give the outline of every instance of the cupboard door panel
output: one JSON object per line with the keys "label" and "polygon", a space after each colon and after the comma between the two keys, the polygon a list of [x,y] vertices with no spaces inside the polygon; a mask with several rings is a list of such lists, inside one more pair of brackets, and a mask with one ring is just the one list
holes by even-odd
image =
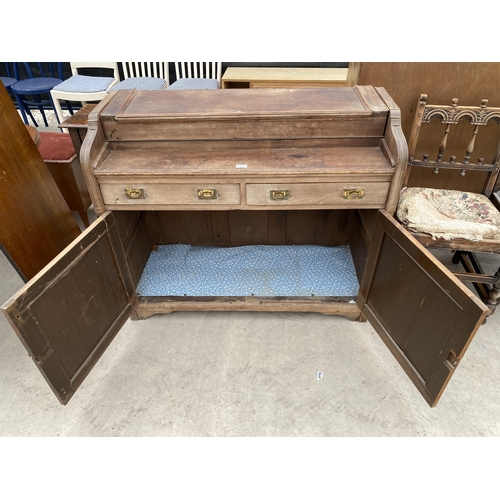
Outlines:
{"label": "cupboard door panel", "polygon": [[135,293],[128,273],[124,273],[125,259],[113,214],[108,212],[101,217],[8,301],[2,306],[2,310],[50,386],[62,404],[66,404],[80,385],[131,313],[131,304]]}
{"label": "cupboard door panel", "polygon": [[482,302],[385,211],[379,211],[367,262],[365,275],[358,299],[358,305],[384,341],[429,404],[435,406],[476,331],[483,321],[488,309]]}

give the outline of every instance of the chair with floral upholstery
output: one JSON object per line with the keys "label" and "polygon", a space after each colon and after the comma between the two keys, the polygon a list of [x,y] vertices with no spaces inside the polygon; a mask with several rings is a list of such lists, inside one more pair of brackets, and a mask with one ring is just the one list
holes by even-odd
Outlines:
{"label": "chair with floral upholstery", "polygon": [[[482,254],[500,254],[500,197],[499,193],[500,133],[497,124],[500,124],[500,108],[488,107],[488,100],[483,100],[480,106],[458,106],[458,99],[453,99],[451,105],[427,105],[427,95],[422,94],[417,104],[409,140],[409,158],[397,211],[397,218],[425,247],[450,249],[453,253],[453,264],[461,263],[466,273],[454,273],[463,281],[472,283],[479,296],[490,309],[490,316],[494,312],[500,298],[500,269],[491,275],[486,274],[480,261]],[[431,158],[427,151],[418,146],[423,123],[428,127],[434,119],[440,121],[444,126],[434,122],[431,134],[426,136],[431,139],[425,147],[434,142],[436,156]],[[477,156],[476,145],[481,143],[482,148],[489,150],[491,161],[485,161],[486,154],[479,154],[477,160],[472,160]],[[489,142],[479,140],[480,132],[487,130]],[[448,162],[445,158],[451,140],[453,148]],[[463,159],[458,160],[457,142],[462,149]],[[421,159],[416,159],[416,152],[424,153]],[[495,140],[491,145],[491,131]]]}

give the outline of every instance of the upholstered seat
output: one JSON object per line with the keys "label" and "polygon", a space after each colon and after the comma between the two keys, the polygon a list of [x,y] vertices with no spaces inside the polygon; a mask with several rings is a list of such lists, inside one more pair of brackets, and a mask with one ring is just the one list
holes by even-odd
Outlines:
{"label": "upholstered seat", "polygon": [[70,136],[56,132],[41,132],[40,135],[41,141],[38,149],[45,162],[70,162],[77,156]]}
{"label": "upholstered seat", "polygon": [[500,239],[500,213],[489,199],[481,194],[452,190],[425,188],[403,188],[397,210],[397,217],[406,227],[412,231],[429,234],[434,240],[440,238],[448,241],[458,238],[473,241],[480,241],[484,239]]}
{"label": "upholstered seat", "polygon": [[109,90],[109,92],[117,90],[129,89],[148,90],[162,90],[168,85],[166,80],[162,78],[144,77],[131,77],[116,84],[112,86]]}
{"label": "upholstered seat", "polygon": [[[51,94],[58,119],[60,123],[64,121],[64,118],[60,104],[60,100],[80,102],[83,105],[88,102],[96,102],[102,100],[107,94],[107,92],[112,85],[120,81],[117,62],[70,62],[72,76],[58,84],[51,90]],[[91,76],[79,73],[82,72],[92,71],[107,72],[102,74],[107,75],[108,73],[113,76]]]}
{"label": "upholstered seat", "polygon": [[73,75],[68,79],[55,86],[54,90],[63,92],[76,93],[93,93],[106,91],[115,78],[110,77],[99,77],[80,75]]}
{"label": "upholstered seat", "polygon": [[122,62],[121,67],[124,77],[122,81],[116,83],[108,89],[108,92],[122,90],[134,89],[141,90],[162,90],[169,86],[168,62]]}
{"label": "upholstered seat", "polygon": [[221,85],[222,62],[174,62],[175,69],[176,81],[166,89],[169,90],[211,90],[219,89]]}
{"label": "upholstered seat", "polygon": [[214,89],[214,90],[219,88],[219,82],[217,79],[201,78],[181,78],[169,86],[167,90],[201,90]]}
{"label": "upholstered seat", "polygon": [[70,210],[78,212],[85,226],[89,227],[89,220],[87,211],[91,204],[90,196],[84,180],[80,164],[70,135],[57,132],[39,132],[41,140],[38,149],[44,161],[52,175]]}

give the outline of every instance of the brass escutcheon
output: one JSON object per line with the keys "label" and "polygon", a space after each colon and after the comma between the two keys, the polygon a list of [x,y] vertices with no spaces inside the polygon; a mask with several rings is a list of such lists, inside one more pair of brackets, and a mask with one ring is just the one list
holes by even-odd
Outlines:
{"label": "brass escutcheon", "polygon": [[218,195],[217,189],[197,189],[197,196],[199,200],[204,200],[211,199],[216,200]]}
{"label": "brass escutcheon", "polygon": [[342,195],[344,199],[351,200],[355,200],[362,199],[364,196],[365,190],[361,188],[356,188],[352,189],[344,189]]}
{"label": "brass escutcheon", "polygon": [[281,201],[288,200],[289,198],[289,190],[271,190],[270,193],[270,199],[276,201]]}
{"label": "brass escutcheon", "polygon": [[125,189],[125,196],[130,199],[143,199],[145,198],[145,194],[144,189]]}

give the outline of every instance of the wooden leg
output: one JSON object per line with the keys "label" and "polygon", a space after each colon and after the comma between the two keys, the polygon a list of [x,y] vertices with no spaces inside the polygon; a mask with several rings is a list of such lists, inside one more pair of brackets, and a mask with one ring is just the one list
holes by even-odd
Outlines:
{"label": "wooden leg", "polygon": [[78,212],[85,226],[85,227],[89,227],[90,223],[89,221],[88,214],[86,211],[80,211]]}
{"label": "wooden leg", "polygon": [[498,278],[496,283],[490,290],[488,294],[488,297],[485,302],[488,306],[493,308],[491,315],[492,314],[493,314],[499,302],[500,296],[500,267],[499,270],[494,275]]}
{"label": "wooden leg", "polygon": [[[55,112],[57,119],[58,123],[62,123],[64,121],[64,117],[62,111],[60,103],[60,99],[52,97],[52,95],[51,94],[51,98]],[[67,129],[60,129],[64,132],[67,132]]]}
{"label": "wooden leg", "polygon": [[494,275],[486,275],[476,255],[471,252],[464,252],[456,251],[454,255],[454,259],[461,263],[466,271],[466,275],[456,274],[462,281],[468,281],[472,283],[481,300],[487,305],[490,310],[488,317],[494,313],[500,298],[500,267]]}

